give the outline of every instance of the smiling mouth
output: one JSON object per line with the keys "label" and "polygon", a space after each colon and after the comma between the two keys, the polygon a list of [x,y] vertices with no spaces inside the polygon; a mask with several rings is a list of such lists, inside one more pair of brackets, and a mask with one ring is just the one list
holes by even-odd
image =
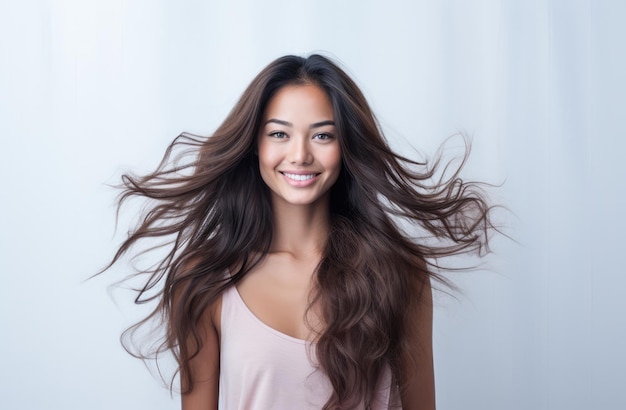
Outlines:
{"label": "smiling mouth", "polygon": [[280,172],[288,178],[297,181],[306,181],[314,178],[319,175],[319,173],[303,174],[295,174],[284,172]]}

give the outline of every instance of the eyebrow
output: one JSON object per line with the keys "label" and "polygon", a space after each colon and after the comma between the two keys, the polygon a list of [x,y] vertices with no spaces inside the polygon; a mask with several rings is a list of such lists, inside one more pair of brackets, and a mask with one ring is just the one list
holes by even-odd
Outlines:
{"label": "eyebrow", "polygon": [[[309,129],[319,128],[320,127],[330,125],[335,125],[334,121],[330,120],[324,120],[326,121],[322,121],[314,123],[309,126]],[[293,124],[287,121],[282,120],[273,118],[268,120],[267,120],[264,125],[266,125],[269,123],[274,123],[289,127],[293,127]]]}

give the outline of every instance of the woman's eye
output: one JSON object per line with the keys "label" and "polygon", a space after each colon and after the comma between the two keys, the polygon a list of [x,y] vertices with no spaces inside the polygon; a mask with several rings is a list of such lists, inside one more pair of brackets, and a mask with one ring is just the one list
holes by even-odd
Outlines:
{"label": "woman's eye", "polygon": [[277,138],[282,139],[287,137],[286,133],[279,131],[274,131],[276,132],[271,132],[269,135],[275,138]]}
{"label": "woman's eye", "polygon": [[320,140],[328,140],[333,138],[333,135],[325,133],[315,134],[314,138]]}

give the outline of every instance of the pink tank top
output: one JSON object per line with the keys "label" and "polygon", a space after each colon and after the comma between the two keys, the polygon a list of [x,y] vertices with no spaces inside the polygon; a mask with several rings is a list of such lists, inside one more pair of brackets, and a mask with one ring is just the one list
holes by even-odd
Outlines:
{"label": "pink tank top", "polygon": [[[332,388],[328,379],[315,365],[315,348],[311,343],[286,335],[267,325],[255,316],[246,305],[235,287],[233,285],[222,294],[220,358],[219,408],[225,410],[245,410],[270,409],[274,410],[313,409],[321,409],[331,394]],[[392,388],[390,370],[383,374],[376,402],[371,410],[379,410],[401,407],[390,403],[398,404],[397,390]]]}

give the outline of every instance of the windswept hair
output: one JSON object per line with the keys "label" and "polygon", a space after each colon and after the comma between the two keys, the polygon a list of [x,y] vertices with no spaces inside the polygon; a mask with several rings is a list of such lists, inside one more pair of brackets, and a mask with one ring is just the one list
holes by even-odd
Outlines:
{"label": "windswept hair", "polygon": [[387,365],[402,384],[400,357],[406,352],[407,307],[419,297],[411,283],[427,283],[431,278],[440,279],[433,261],[442,257],[471,252],[486,253],[492,226],[489,206],[478,183],[465,182],[458,176],[468,154],[450,171],[451,162],[442,162],[440,154],[431,162],[413,160],[397,154],[390,149],[364,95],[346,73],[326,57],[311,54],[308,58],[286,56],[276,59],[255,77],[220,127],[208,138],[183,133],[173,141],[157,169],[146,176],[123,175],[119,207],[131,196],[147,199],[147,210],[114,255],[110,266],[146,238],[167,238],[167,255],[154,267],[136,272],[143,280],[136,301],[156,300],[159,304],[146,319],[126,331],[132,333],[151,321],[163,322],[164,336],[161,344],[152,352],[136,353],[141,358],[156,357],[169,350],[176,357],[184,393],[194,388],[189,361],[196,356],[203,345],[201,324],[208,307],[217,300],[225,289],[236,284],[268,253],[272,237],[272,210],[268,189],[261,178],[255,148],[263,113],[268,102],[285,85],[313,84],[322,88],[330,98],[342,156],[342,167],[339,178],[330,191],[331,230],[318,268],[310,305],[320,306],[325,327],[314,341],[319,368],[329,377],[334,390],[324,409],[349,408],[356,403],[370,404],[375,394],[376,384]]}

